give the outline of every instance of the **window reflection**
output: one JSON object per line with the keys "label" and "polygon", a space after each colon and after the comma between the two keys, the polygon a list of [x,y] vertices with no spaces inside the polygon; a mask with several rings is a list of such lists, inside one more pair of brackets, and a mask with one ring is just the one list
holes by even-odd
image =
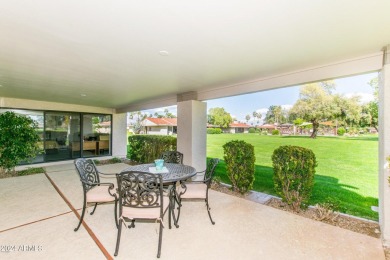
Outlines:
{"label": "window reflection", "polygon": [[[0,109],[0,114],[9,111],[30,117],[37,122],[38,127],[36,130],[40,136],[39,147],[45,152],[32,159],[32,163],[37,163],[49,161],[53,161],[66,160],[83,157],[89,157],[111,155],[111,115],[93,114],[83,114],[71,112],[44,111],[40,111],[16,109]],[[22,162],[19,164],[27,164],[30,162]]]}
{"label": "window reflection", "polygon": [[111,129],[111,116],[107,115],[85,114],[83,117],[83,157],[99,156],[104,155],[110,155],[110,151]]}
{"label": "window reflection", "polygon": [[80,148],[76,151],[74,151],[73,146],[73,142],[78,142],[78,146],[80,147],[80,115],[71,113],[51,112],[47,112],[45,116],[45,139],[44,137],[45,159],[47,161],[53,161],[62,160],[80,157]]}

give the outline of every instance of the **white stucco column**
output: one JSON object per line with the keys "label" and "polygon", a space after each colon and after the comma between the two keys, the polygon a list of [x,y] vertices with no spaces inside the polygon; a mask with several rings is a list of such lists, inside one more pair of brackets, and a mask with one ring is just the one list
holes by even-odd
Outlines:
{"label": "white stucco column", "polygon": [[198,171],[202,171],[206,169],[206,142],[207,134],[206,136],[207,116],[207,104],[204,102],[192,100],[187,100],[189,101],[178,102],[177,109],[178,120],[177,127],[177,150],[184,154],[184,164],[193,166]]}
{"label": "white stucco column", "polygon": [[389,176],[389,171],[386,166],[386,157],[390,156],[390,44],[384,48],[384,64],[379,76],[379,220],[381,228],[383,242],[385,246],[390,246],[390,188],[388,180]]}
{"label": "white stucco column", "polygon": [[121,158],[125,158],[127,154],[127,113],[121,113],[119,114],[113,114],[112,129],[112,156],[115,156]]}

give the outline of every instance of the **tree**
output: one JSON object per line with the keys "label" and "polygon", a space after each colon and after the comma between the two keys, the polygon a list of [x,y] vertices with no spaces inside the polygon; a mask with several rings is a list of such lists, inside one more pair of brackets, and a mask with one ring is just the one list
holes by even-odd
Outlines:
{"label": "tree", "polygon": [[378,132],[378,104],[374,101],[370,101],[369,103],[363,106],[362,111],[361,120],[360,125],[374,127]]}
{"label": "tree", "polygon": [[335,95],[333,98],[336,105],[338,109],[339,110],[335,116],[336,117],[342,121],[345,125],[347,125],[351,126],[359,124],[360,120],[361,120],[362,108],[360,104],[359,105],[360,100],[360,96],[354,96],[350,98],[347,98],[340,95]]}
{"label": "tree", "polygon": [[261,123],[260,122],[261,117],[262,119],[262,114],[259,112],[254,111],[253,113],[253,117],[256,118],[257,118],[257,124]]}
{"label": "tree", "polygon": [[311,83],[305,85],[301,87],[300,92],[300,97],[294,105],[290,112],[293,113],[307,121],[311,121],[313,128],[311,138],[316,138],[320,121],[330,120],[339,114],[339,110],[329,90],[329,84],[323,83]]}
{"label": "tree", "polygon": [[0,167],[2,171],[8,171],[13,170],[16,165],[22,161],[29,160],[35,157],[43,151],[39,146],[40,138],[36,131],[38,126],[36,122],[30,118],[26,116],[16,114],[16,113],[8,111],[0,115]]}
{"label": "tree", "polygon": [[[164,110],[164,114],[160,114],[157,112],[154,113],[154,116],[156,118],[176,118],[176,115],[175,115],[170,112],[169,111],[166,107]],[[153,116],[149,116],[152,117],[153,117]]]}
{"label": "tree", "polygon": [[176,118],[176,116],[170,112],[169,111],[167,108],[164,110],[164,114],[165,112],[164,118]]}
{"label": "tree", "polygon": [[268,110],[266,115],[265,120],[268,124],[280,123],[282,119],[282,108],[281,106],[271,105]]}
{"label": "tree", "polygon": [[143,121],[146,119],[147,115],[148,114],[145,114],[140,111],[134,111],[136,112],[131,112],[129,116],[130,121],[130,125],[133,126],[133,130],[135,134],[140,134],[143,129]]}
{"label": "tree", "polygon": [[230,113],[226,112],[224,108],[223,108],[215,107],[217,108],[212,108],[209,110],[208,119],[208,123],[212,125],[218,126],[222,128],[227,128],[233,121],[232,117],[231,117]]}
{"label": "tree", "polygon": [[373,89],[374,100],[365,105],[362,110],[363,116],[364,117],[362,121],[367,125],[374,127],[378,132],[378,102],[379,104],[378,95],[378,91],[379,87],[378,82],[378,77],[374,77],[376,78],[371,79],[368,83]]}
{"label": "tree", "polygon": [[251,118],[251,117],[248,113],[248,116],[247,114],[245,118],[247,123],[248,123],[248,122]]}

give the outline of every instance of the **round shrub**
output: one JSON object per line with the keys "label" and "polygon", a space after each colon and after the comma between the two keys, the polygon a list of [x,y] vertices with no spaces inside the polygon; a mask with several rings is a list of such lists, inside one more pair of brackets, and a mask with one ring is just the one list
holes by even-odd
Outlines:
{"label": "round shrub", "polygon": [[273,134],[271,135],[280,135],[280,131],[276,129],[274,131],[273,129],[271,133]]}
{"label": "round shrub", "polygon": [[342,136],[346,133],[346,129],[343,127],[339,127],[337,130],[337,135]]}
{"label": "round shrub", "polygon": [[254,128],[249,128],[248,132],[251,133],[256,133],[256,129]]}
{"label": "round shrub", "polygon": [[222,132],[223,131],[219,128],[208,128],[207,130],[207,134],[221,134]]}
{"label": "round shrub", "polygon": [[241,140],[233,140],[223,145],[224,153],[224,158],[226,165],[226,169],[227,173],[232,185],[233,190],[239,191],[242,194],[248,192],[252,187],[254,180],[254,174],[255,170],[254,165],[255,161],[254,146]]}
{"label": "round shrub", "polygon": [[7,111],[7,112],[0,114],[0,171],[7,172],[12,171],[16,165],[22,161],[28,160],[28,161],[35,157],[39,154],[43,152],[39,145],[40,141],[40,137],[36,131],[38,123],[29,117],[11,112]]}
{"label": "round shrub", "polygon": [[315,168],[317,165],[316,158],[312,150],[306,148],[295,146],[281,146],[274,150],[272,157],[274,174],[273,178],[275,190],[282,198],[286,202],[297,212],[302,207],[307,207],[307,204],[311,196],[314,183]]}

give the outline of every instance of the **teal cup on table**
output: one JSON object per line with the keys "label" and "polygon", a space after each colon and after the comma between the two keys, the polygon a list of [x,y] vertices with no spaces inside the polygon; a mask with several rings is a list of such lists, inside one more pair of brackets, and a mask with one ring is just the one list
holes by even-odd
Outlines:
{"label": "teal cup on table", "polygon": [[156,170],[162,170],[164,165],[164,160],[162,159],[157,159],[153,162],[155,162]]}

